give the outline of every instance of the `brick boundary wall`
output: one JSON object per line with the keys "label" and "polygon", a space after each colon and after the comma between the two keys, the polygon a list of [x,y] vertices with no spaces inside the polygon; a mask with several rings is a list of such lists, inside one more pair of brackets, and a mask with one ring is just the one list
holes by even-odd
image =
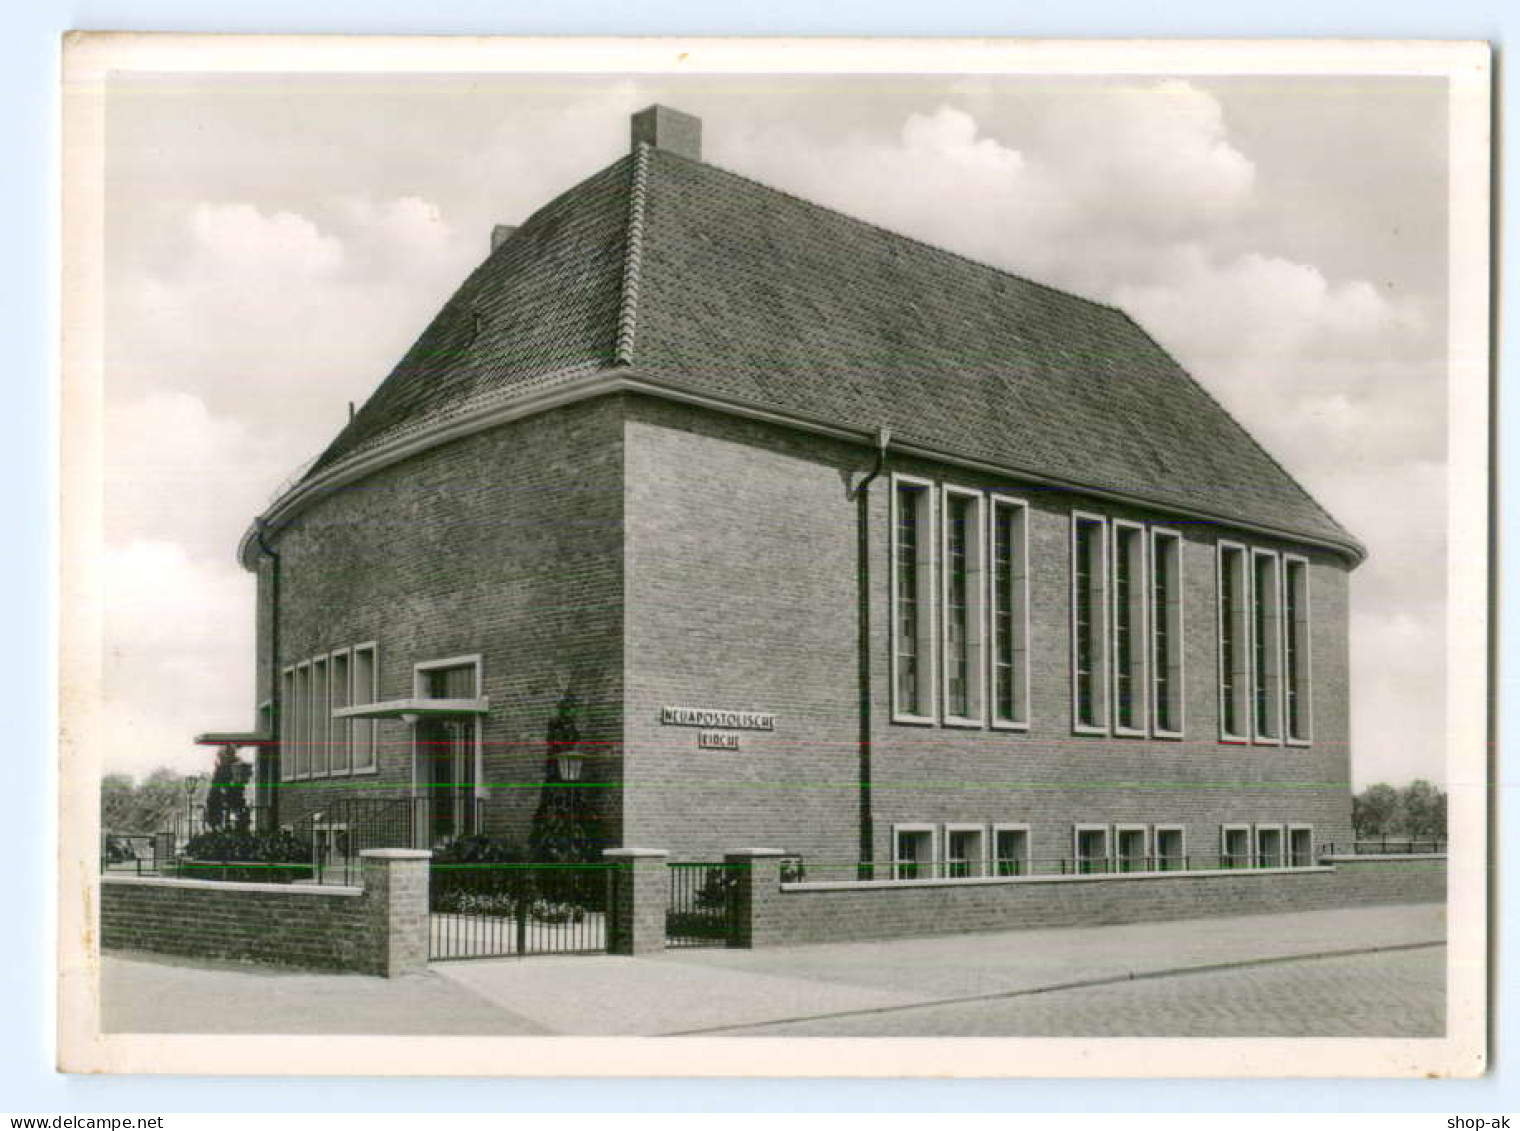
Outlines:
{"label": "brick boundary wall", "polygon": [[738,945],[757,946],[880,939],[984,931],[1093,926],[1258,913],[1279,913],[1384,904],[1438,902],[1446,898],[1446,857],[1438,856],[1330,858],[1315,867],[1241,870],[878,882],[779,883],[779,858],[752,850],[744,854],[747,879],[740,883]]}
{"label": "brick boundary wall", "polygon": [[428,852],[403,849],[378,849],[361,852],[362,887],[227,882],[120,875],[102,876],[100,892],[100,935],[102,949],[132,949],[208,958],[231,959],[340,970],[392,977],[425,970],[428,950]]}

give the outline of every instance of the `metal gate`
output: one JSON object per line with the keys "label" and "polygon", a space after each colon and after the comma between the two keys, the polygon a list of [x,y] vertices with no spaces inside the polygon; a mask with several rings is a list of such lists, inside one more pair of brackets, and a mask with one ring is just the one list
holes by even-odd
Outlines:
{"label": "metal gate", "polygon": [[475,864],[433,863],[430,872],[429,960],[605,952],[607,945],[607,912],[608,864]]}
{"label": "metal gate", "polygon": [[667,866],[670,882],[670,894],[666,917],[666,946],[673,948],[700,947],[722,947],[731,945],[735,937],[737,921],[738,872],[734,866],[718,863],[672,863]]}

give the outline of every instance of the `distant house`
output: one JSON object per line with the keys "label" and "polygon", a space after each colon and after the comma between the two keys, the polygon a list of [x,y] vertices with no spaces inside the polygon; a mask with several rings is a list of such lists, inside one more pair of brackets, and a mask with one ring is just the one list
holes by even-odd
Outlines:
{"label": "distant house", "polygon": [[1059,858],[1085,868],[1308,862],[1314,843],[1350,839],[1347,580],[1365,551],[1189,374],[1124,313],[876,227],[703,163],[697,119],[654,106],[632,118],[632,152],[493,237],[491,251],[303,478],[252,524],[238,552],[258,580],[259,796],[268,821],[284,825],[363,804],[411,808],[407,837],[428,846],[476,831],[523,841],[545,780],[547,724],[573,695],[584,767],[578,794],[602,844],[667,848],[675,859],[712,859],[737,846],[770,845],[818,862],[878,861],[900,874],[1009,872]]}

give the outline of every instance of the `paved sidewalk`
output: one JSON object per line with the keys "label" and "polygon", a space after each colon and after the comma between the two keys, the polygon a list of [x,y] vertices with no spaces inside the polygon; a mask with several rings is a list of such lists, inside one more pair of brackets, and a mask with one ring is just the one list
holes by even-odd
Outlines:
{"label": "paved sidewalk", "polygon": [[674,950],[650,957],[558,956],[436,962],[425,975],[392,980],[120,953],[105,956],[102,979],[104,1021],[107,1031],[136,1032],[657,1035],[719,1030],[760,1032],[759,1026],[853,1016],[852,1032],[902,1032],[896,1023],[873,1028],[870,1013],[940,1002],[975,1011],[980,1000],[1001,1001],[1032,991],[1306,956],[1409,948],[1445,941],[1445,906],[1423,904],[1060,930],[1009,932],[753,950]]}
{"label": "paved sidewalk", "polygon": [[860,943],[837,943],[750,950],[676,950],[638,959],[613,956],[486,960],[434,965],[439,974],[559,1033],[585,1035],[688,1033],[937,1002],[955,1001],[1232,964],[1440,943],[1445,939],[1445,905],[1423,904],[1072,929],[985,933]]}

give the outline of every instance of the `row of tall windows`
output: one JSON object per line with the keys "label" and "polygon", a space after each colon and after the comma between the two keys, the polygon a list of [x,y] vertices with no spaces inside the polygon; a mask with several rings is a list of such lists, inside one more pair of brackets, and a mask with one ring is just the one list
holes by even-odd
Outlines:
{"label": "row of tall windows", "polygon": [[1071,574],[1073,723],[1077,732],[1176,737],[1183,733],[1183,607],[1181,589],[1181,536],[1174,530],[1078,512],[1072,517]]}
{"label": "row of tall windows", "polygon": [[1308,561],[1304,558],[1222,541],[1218,547],[1219,637],[1219,693],[1222,738],[1231,741],[1310,742]]}
{"label": "row of tall windows", "polygon": [[1027,726],[1029,716],[1027,506],[1021,499],[953,487],[895,476],[892,503],[892,681],[894,718],[906,721],[1018,728]]}
{"label": "row of tall windows", "polygon": [[378,669],[375,644],[371,643],[316,656],[286,667],[282,674],[280,728],[282,779],[287,780],[371,772],[376,766],[375,723],[371,720],[333,718],[333,713],[344,708],[376,702]]}

